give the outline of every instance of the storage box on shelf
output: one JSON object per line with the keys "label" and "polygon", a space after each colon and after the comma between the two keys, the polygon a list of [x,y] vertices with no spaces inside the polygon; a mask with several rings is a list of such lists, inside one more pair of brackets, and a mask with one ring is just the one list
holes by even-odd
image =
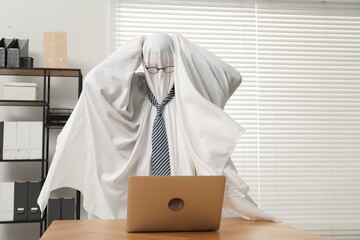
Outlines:
{"label": "storage box on shelf", "polygon": [[3,85],[3,99],[8,100],[33,100],[31,101],[37,100],[36,91],[36,87],[37,89],[36,83],[24,83],[12,82],[8,82]]}

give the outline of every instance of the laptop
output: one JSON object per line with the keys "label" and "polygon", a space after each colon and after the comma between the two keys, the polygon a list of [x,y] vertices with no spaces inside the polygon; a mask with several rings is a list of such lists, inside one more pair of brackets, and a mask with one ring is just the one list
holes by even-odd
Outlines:
{"label": "laptop", "polygon": [[222,207],[225,183],[225,176],[131,176],[128,180],[127,226],[127,232],[150,232],[173,231],[210,231],[217,230],[220,225]]}

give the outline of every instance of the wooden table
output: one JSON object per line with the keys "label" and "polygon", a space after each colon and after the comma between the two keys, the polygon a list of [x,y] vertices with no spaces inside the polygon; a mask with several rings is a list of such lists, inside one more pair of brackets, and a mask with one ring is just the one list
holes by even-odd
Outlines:
{"label": "wooden table", "polygon": [[220,230],[211,232],[167,232],[145,233],[126,233],[126,220],[70,220],[54,221],[41,238],[41,240],[79,240],[83,239],[90,240],[100,239],[105,240],[119,240],[123,239],[132,240],[143,240],[147,239],[158,240],[189,240],[193,239],[202,240],[219,240],[223,239],[236,240],[325,240],[322,237],[278,223],[257,221],[245,221],[234,218],[222,219]]}

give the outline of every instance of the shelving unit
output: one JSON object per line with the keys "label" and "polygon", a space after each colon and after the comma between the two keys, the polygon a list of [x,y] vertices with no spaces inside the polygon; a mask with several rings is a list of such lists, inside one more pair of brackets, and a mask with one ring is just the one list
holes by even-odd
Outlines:
{"label": "shelving unit", "polygon": [[[41,163],[41,183],[43,184],[47,175],[49,167],[49,139],[50,129],[58,129],[64,126],[46,124],[46,111],[51,105],[50,99],[51,91],[51,77],[70,78],[77,78],[78,96],[79,97],[82,90],[82,74],[80,69],[52,68],[14,68],[0,67],[0,76],[13,76],[36,77],[43,77],[42,86],[43,86],[42,99],[33,101],[21,100],[0,100],[0,106],[15,107],[42,107],[42,120],[43,124],[42,135],[42,159],[21,159],[16,160],[0,159],[0,162],[15,163],[13,164],[28,162]],[[45,217],[38,220],[16,221],[0,221],[0,224],[29,223],[40,223],[40,237],[46,229],[46,224],[47,218]],[[76,191],[76,205],[75,218],[80,220],[80,192]]]}

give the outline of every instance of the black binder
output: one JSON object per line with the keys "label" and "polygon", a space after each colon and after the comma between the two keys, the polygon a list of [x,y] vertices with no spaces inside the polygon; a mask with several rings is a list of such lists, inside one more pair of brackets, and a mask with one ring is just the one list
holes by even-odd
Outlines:
{"label": "black binder", "polygon": [[61,210],[61,219],[64,220],[74,220],[74,216],[75,202],[74,198],[64,198],[62,199]]}
{"label": "black binder", "polygon": [[28,202],[27,195],[28,197],[27,190],[27,182],[15,182],[14,201],[14,221],[26,221],[27,219],[27,200]]}
{"label": "black binder", "polygon": [[61,199],[59,198],[50,198],[48,204],[48,210],[47,215],[48,213],[47,219],[48,217],[47,223],[48,227],[49,227],[53,220],[61,220]]}
{"label": "black binder", "polygon": [[2,38],[0,41],[0,67],[6,67],[7,65],[7,49],[10,44],[14,41],[14,39],[10,39]]}
{"label": "black binder", "polygon": [[27,39],[22,40],[18,39],[16,39],[8,46],[7,51],[7,67],[21,67],[20,64],[20,58],[23,57],[28,57],[29,45],[29,40]]}
{"label": "black binder", "polygon": [[28,185],[28,220],[38,220],[41,218],[40,209],[37,203],[37,199],[39,196],[41,189],[41,182],[29,182]]}
{"label": "black binder", "polygon": [[73,110],[69,108],[48,108],[46,112],[46,124],[61,126],[65,125],[66,122],[70,116]]}
{"label": "black binder", "polygon": [[0,160],[3,160],[3,153],[4,137],[4,122],[0,122]]}

